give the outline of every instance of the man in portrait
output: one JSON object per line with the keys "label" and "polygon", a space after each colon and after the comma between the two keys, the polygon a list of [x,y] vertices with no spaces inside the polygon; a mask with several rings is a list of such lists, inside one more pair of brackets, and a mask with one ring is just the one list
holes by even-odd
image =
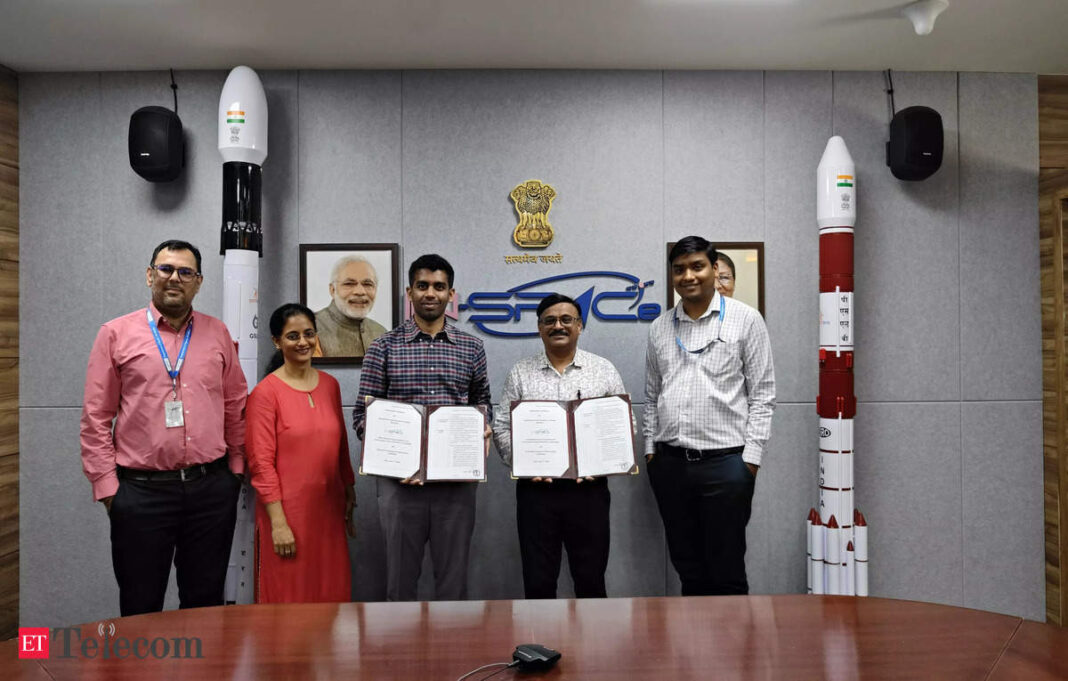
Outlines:
{"label": "man in portrait", "polygon": [[716,291],[727,297],[734,297],[736,281],[736,271],[734,262],[729,256],[722,252],[717,251],[717,260]]}
{"label": "man in portrait", "polygon": [[372,264],[364,257],[357,255],[347,255],[338,259],[333,266],[328,287],[331,301],[328,306],[316,312],[316,321],[319,337],[319,351],[315,356],[336,357],[363,357],[371,343],[387,331],[382,325],[367,316],[374,305],[378,287],[378,276]]}

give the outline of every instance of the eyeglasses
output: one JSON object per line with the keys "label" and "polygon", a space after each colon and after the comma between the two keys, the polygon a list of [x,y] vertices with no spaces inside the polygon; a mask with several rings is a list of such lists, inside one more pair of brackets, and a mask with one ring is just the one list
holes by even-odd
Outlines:
{"label": "eyeglasses", "polygon": [[162,278],[169,278],[176,274],[179,282],[187,282],[201,275],[200,273],[191,268],[185,267],[178,267],[168,264],[150,265],[150,267],[158,273]]}
{"label": "eyeglasses", "polygon": [[539,325],[549,328],[554,327],[558,322],[563,326],[568,327],[575,323],[578,319],[575,317],[567,315],[559,317],[550,316],[539,319]]}
{"label": "eyeglasses", "polygon": [[295,331],[285,334],[284,338],[291,342],[296,342],[300,340],[302,336],[306,340],[311,341],[315,339],[317,335],[317,331],[314,329],[306,329],[303,334]]}
{"label": "eyeglasses", "polygon": [[727,284],[733,281],[733,277],[728,274],[722,274],[717,276],[718,282],[722,284]]}

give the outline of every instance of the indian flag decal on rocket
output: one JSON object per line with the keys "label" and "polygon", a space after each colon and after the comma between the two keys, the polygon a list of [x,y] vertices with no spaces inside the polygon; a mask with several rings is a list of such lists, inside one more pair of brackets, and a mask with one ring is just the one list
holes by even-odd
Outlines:
{"label": "indian flag decal on rocket", "polygon": [[852,175],[844,175],[838,174],[836,180],[837,178],[837,187],[853,187],[853,179],[854,179]]}
{"label": "indian flag decal on rocket", "polygon": [[245,112],[238,110],[228,110],[226,113],[227,117],[226,120],[226,124],[237,123],[245,124]]}

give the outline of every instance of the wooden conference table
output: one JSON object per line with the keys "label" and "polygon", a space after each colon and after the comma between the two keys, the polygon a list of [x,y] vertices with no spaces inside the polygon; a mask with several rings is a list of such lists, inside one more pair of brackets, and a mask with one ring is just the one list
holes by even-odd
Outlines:
{"label": "wooden conference table", "polygon": [[[488,663],[510,660],[515,644],[539,642],[564,654],[556,668],[541,674],[520,674],[511,668],[494,675],[494,681],[517,679],[780,679],[1068,679],[1068,630],[993,613],[909,601],[831,596],[780,595],[742,597],[404,603],[357,603],[314,605],[234,606],[165,612],[82,625],[81,638],[101,640],[101,630],[113,639],[200,637],[202,659],[109,659],[80,657],[74,633],[69,658],[61,658],[63,642],[50,639],[50,659],[17,660],[16,640],[0,643],[4,679],[290,679],[397,679],[454,681],[465,673]],[[482,679],[497,669],[492,667],[469,678]]]}

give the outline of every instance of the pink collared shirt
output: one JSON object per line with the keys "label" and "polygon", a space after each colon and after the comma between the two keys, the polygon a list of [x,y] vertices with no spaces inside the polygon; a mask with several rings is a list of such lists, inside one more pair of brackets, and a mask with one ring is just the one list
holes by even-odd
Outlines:
{"label": "pink collared shirt", "polygon": [[231,472],[244,472],[245,409],[247,386],[233,342],[225,325],[218,319],[193,311],[184,325],[176,332],[150,303],[163,342],[173,366],[177,358],[189,320],[193,322],[193,332],[177,384],[177,399],[183,402],[184,426],[167,428],[164,402],[172,400],[172,385],[147,322],[145,308],[107,322],[100,329],[91,352],[87,368],[80,435],[83,469],[92,486],[95,500],[114,495],[118,488],[116,465],[145,470],[173,470],[210,462],[227,453]]}

